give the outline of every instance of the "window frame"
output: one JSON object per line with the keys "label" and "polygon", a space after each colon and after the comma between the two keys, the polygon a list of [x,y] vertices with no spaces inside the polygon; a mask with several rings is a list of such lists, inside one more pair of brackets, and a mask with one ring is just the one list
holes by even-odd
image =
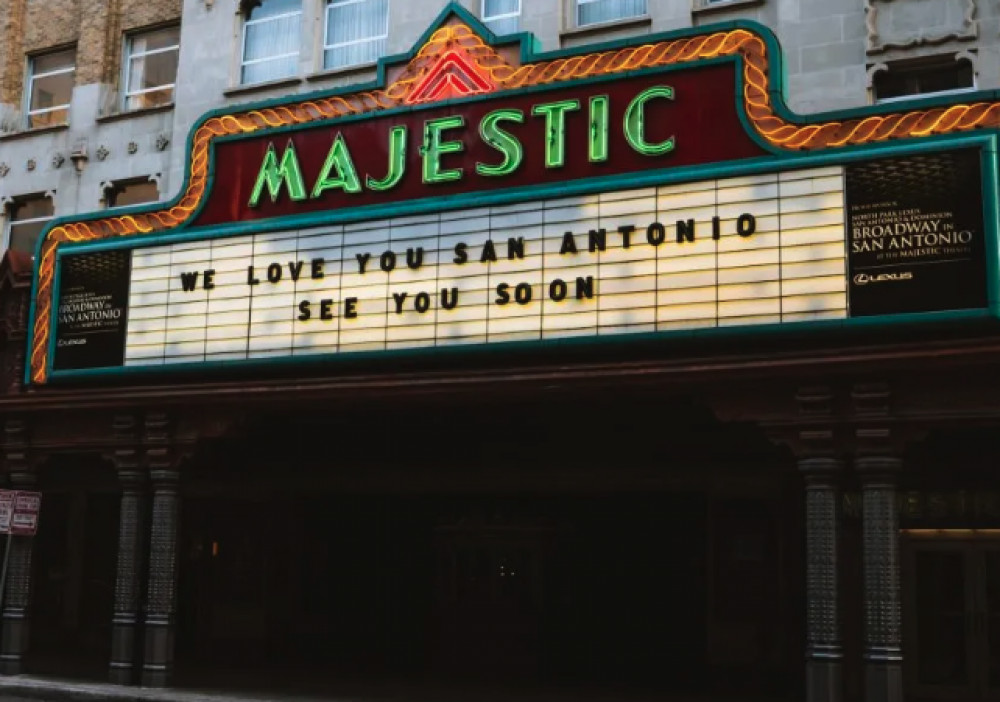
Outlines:
{"label": "window frame", "polygon": [[[24,94],[24,123],[26,129],[33,129],[69,125],[70,111],[72,100],[72,87],[70,91],[69,102],[55,106],[33,110],[31,108],[31,104],[34,93],[34,86],[37,79],[69,73],[75,74],[77,66],[76,62],[77,54],[75,45],[69,45],[27,55],[26,78],[25,83],[27,87]],[[73,59],[71,67],[49,71],[36,75],[34,68],[37,59],[68,52],[72,52]],[[54,112],[61,110],[66,110],[66,121],[57,125],[49,124],[33,127],[31,123],[33,116]]]}
{"label": "window frame", "polygon": [[[238,73],[238,85],[253,85],[267,81],[244,81],[244,70],[247,66],[294,57],[301,57],[302,35],[302,19],[303,13],[302,0],[299,4],[298,10],[281,13],[277,15],[269,16],[251,20],[253,6],[242,13],[241,34]],[[293,52],[268,56],[263,58],[251,59],[246,59],[248,27],[287,18],[294,16],[299,16],[299,39],[298,48]],[[280,80],[297,75],[300,69],[296,68],[293,72],[274,80]],[[262,6],[265,0],[256,6]]]}
{"label": "window frame", "polygon": [[[156,203],[161,201],[161,197],[159,185],[156,179],[152,176],[123,179],[109,182],[103,187],[104,203],[105,209],[111,209],[129,207],[138,207],[143,205]],[[122,205],[113,202],[117,196],[121,194],[125,188],[138,185],[152,185],[156,195],[155,199],[141,202]]]}
{"label": "window frame", "polygon": [[326,65],[327,52],[332,49],[374,42],[381,40],[388,40],[390,21],[390,11],[389,4],[390,0],[386,0],[385,27],[384,34],[335,44],[329,44],[330,16],[330,10],[334,5],[347,6],[372,1],[370,0],[323,0],[323,32],[320,61],[323,70],[329,70],[333,71],[368,65],[377,61],[377,60],[331,66]]}
{"label": "window frame", "polygon": [[649,0],[645,0],[646,4],[645,12],[625,17],[618,17],[614,19],[585,23],[581,22],[581,6],[604,1],[602,0],[572,0],[573,12],[573,27],[581,29],[619,22],[626,22],[638,19],[649,17]]}
{"label": "window frame", "polygon": [[[926,92],[919,92],[896,96],[883,98],[878,97],[877,90],[877,74],[883,72],[892,72],[893,65],[886,65],[885,71],[877,71],[871,75],[871,82],[870,87],[872,103],[876,105],[897,103],[906,101],[947,96],[959,95],[976,92],[979,88],[977,86],[977,79],[978,73],[975,62],[966,56],[952,56],[952,63],[957,67],[960,63],[965,62],[969,64],[972,81],[972,85],[964,87]],[[933,61],[917,62],[901,65],[897,63],[895,67],[899,70],[926,68],[933,68],[937,65],[944,66]]]}
{"label": "window frame", "polygon": [[[174,82],[129,93],[129,86],[132,75],[132,59],[174,51],[176,52],[179,66],[180,24],[169,24],[128,32],[125,36],[123,77],[121,105],[120,106],[123,111],[132,111],[160,107],[173,104],[176,98],[176,70]],[[133,42],[136,37],[172,28],[177,28],[177,42],[174,46],[150,50],[137,54],[133,53]],[[168,87],[171,89],[171,99],[161,104],[149,106],[128,107],[129,98],[161,90]]]}
{"label": "window frame", "polygon": [[[49,222],[55,218],[55,209],[52,195],[47,193],[31,193],[13,197],[6,204],[3,211],[4,221],[0,253],[11,251],[11,238],[13,226],[17,224],[28,224]],[[49,202],[53,213],[45,217],[35,217],[15,220],[14,214],[18,208],[25,204],[36,200]],[[29,255],[34,259],[34,246]]]}
{"label": "window frame", "polygon": [[493,21],[514,18],[518,19],[518,27],[515,32],[521,31],[520,20],[523,9],[523,0],[517,0],[517,12],[509,13],[491,16],[486,16],[486,7],[488,0],[481,0],[480,5],[480,17],[483,24],[492,31],[493,30],[489,23]]}

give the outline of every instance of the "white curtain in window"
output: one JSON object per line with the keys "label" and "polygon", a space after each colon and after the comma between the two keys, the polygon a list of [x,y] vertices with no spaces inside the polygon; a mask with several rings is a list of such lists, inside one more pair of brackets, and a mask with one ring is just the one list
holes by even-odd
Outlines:
{"label": "white curtain in window", "polygon": [[503,35],[517,32],[519,28],[520,0],[483,0],[483,9],[482,16],[487,26],[497,35]]}
{"label": "white curtain in window", "polygon": [[324,63],[327,68],[355,65],[375,61],[385,54],[385,40],[388,29],[388,0],[330,0],[327,9],[326,44]]}
{"label": "white curtain in window", "polygon": [[623,19],[645,15],[647,11],[647,0],[578,0],[578,9],[577,24],[580,26]]}
{"label": "white curtain in window", "polygon": [[298,58],[301,39],[301,0],[265,0],[262,4],[253,9],[244,26],[243,61],[241,83],[255,83],[287,77],[298,73]]}

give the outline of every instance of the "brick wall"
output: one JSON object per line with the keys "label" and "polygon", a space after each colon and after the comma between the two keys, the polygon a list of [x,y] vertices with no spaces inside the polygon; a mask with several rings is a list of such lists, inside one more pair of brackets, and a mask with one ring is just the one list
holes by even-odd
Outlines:
{"label": "brick wall", "polygon": [[7,0],[8,10],[0,15],[0,102],[10,106],[20,106],[22,99],[26,55],[64,45],[76,44],[77,49],[76,85],[86,85],[94,83],[116,84],[120,73],[123,32],[148,26],[180,20],[182,0]]}

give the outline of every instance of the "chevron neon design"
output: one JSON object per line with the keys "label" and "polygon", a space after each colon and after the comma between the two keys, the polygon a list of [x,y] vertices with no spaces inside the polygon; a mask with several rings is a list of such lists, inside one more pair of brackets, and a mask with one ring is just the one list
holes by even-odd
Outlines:
{"label": "chevron neon design", "polygon": [[497,87],[484,71],[462,51],[453,49],[443,54],[422,80],[415,86],[410,94],[405,100],[405,104],[415,104],[433,102],[454,98],[493,92]]}

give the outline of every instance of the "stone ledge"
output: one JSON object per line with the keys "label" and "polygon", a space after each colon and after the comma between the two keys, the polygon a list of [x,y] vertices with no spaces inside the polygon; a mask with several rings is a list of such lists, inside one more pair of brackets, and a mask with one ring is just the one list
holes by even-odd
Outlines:
{"label": "stone ledge", "polygon": [[175,105],[172,101],[161,105],[150,107],[111,113],[97,117],[95,121],[99,123],[105,123],[134,118],[139,118],[148,115],[170,111],[174,109]]}
{"label": "stone ledge", "polygon": [[636,17],[592,24],[571,28],[560,32],[560,40],[570,39],[580,37],[585,37],[594,34],[599,34],[603,32],[652,26],[652,16],[646,15]]}
{"label": "stone ledge", "polygon": [[0,141],[11,141],[40,135],[65,131],[69,130],[69,123],[47,126],[7,133],[0,133]]}
{"label": "stone ledge", "polygon": [[718,2],[710,3],[705,0],[695,0],[696,3],[692,10],[692,14],[697,15],[706,15],[718,12],[723,12],[729,10],[738,10],[750,7],[762,5],[765,0],[721,0]]}
{"label": "stone ledge", "polygon": [[301,78],[296,75],[291,77],[268,81],[231,87],[223,90],[223,95],[227,97],[236,97],[283,87],[292,87],[301,83]]}

